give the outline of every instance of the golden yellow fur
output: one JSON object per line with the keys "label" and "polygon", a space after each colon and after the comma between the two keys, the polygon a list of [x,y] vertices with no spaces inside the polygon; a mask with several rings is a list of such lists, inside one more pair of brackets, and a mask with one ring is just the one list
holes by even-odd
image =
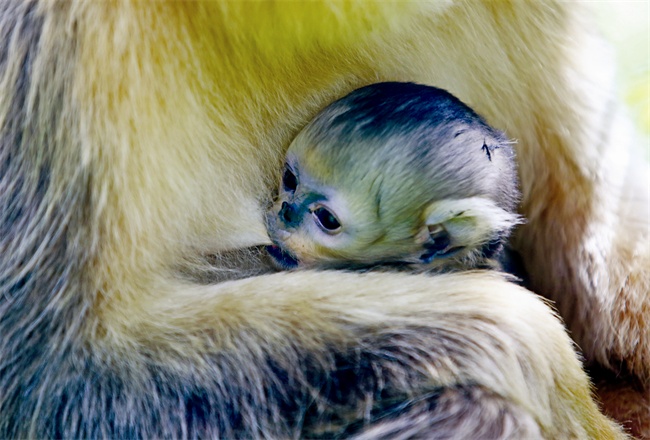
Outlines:
{"label": "golden yellow fur", "polygon": [[535,295],[491,273],[470,273],[440,276],[314,272],[281,273],[205,285],[196,274],[215,270],[204,256],[266,242],[262,214],[291,139],[323,106],[359,86],[383,80],[414,81],[448,89],[517,140],[526,223],[516,239],[534,290],[553,299],[588,360],[625,369],[645,381],[650,375],[647,194],[631,191],[639,183],[627,169],[634,160],[608,94],[608,83],[577,4],[557,2],[334,3],[208,2],[40,2],[0,5],[0,373],[0,437],[292,437],[463,436],[571,438],[621,438],[621,430],[601,414],[590,395],[589,382],[558,319]]}

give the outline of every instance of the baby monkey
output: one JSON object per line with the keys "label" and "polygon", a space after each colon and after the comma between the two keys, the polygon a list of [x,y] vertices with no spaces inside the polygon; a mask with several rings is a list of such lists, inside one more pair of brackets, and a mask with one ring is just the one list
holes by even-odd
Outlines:
{"label": "baby monkey", "polygon": [[298,135],[288,149],[278,200],[267,214],[267,230],[274,245],[268,247],[269,253],[281,267],[357,268],[388,265],[435,271],[480,268],[498,268],[505,241],[520,218],[515,212],[519,197],[514,152],[510,143],[503,133],[490,127],[479,115],[448,92],[437,88],[411,83],[385,82],[360,88],[326,107]]}

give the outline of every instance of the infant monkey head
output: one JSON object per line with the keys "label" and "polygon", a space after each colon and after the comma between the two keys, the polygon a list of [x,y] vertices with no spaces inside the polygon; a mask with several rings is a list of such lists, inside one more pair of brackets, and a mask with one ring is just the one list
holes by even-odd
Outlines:
{"label": "infant monkey head", "polygon": [[515,210],[519,197],[514,153],[511,144],[504,134],[492,128],[470,108],[444,90],[418,84],[393,82],[375,84],[356,90],[322,110],[295,138],[288,150],[277,201],[267,215],[267,229],[274,244],[268,251],[282,267],[360,267],[386,264],[415,265],[424,269],[464,269],[493,266],[513,226],[520,222]]}

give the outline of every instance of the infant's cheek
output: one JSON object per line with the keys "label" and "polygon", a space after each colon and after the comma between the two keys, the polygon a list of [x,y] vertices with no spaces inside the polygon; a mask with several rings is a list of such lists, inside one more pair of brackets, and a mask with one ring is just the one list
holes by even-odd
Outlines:
{"label": "infant's cheek", "polygon": [[310,265],[319,259],[313,241],[299,233],[295,233],[285,240],[284,245],[300,262],[301,264]]}

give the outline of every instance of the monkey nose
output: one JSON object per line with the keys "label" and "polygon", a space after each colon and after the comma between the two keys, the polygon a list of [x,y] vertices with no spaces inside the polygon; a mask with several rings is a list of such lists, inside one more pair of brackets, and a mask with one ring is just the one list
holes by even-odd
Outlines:
{"label": "monkey nose", "polygon": [[282,219],[287,226],[295,226],[298,222],[298,214],[294,206],[285,201],[282,204],[281,209],[279,213],[280,218]]}

